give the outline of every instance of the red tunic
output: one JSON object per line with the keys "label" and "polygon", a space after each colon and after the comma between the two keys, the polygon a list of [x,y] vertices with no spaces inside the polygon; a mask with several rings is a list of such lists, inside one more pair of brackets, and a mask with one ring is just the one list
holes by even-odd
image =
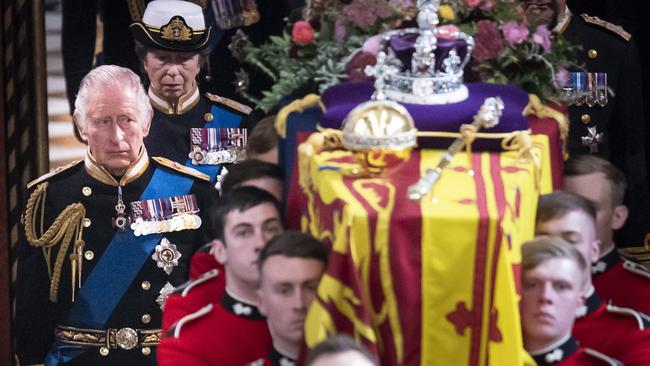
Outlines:
{"label": "red tunic", "polygon": [[594,273],[593,282],[597,292],[602,299],[611,301],[618,306],[627,307],[637,310],[646,314],[650,314],[650,274],[631,261],[622,260],[616,251],[612,251],[596,263],[593,268]]}
{"label": "red tunic", "polygon": [[587,299],[587,310],[586,315],[577,318],[573,330],[573,334],[581,346],[588,347],[618,359],[627,366],[650,366],[650,330],[646,329],[646,325],[641,314],[631,309],[602,304],[595,293]]}
{"label": "red tunic", "polygon": [[196,312],[183,317],[178,323],[167,332],[158,349],[158,366],[208,366],[212,365],[227,366],[241,366],[265,356],[271,346],[271,338],[265,320],[255,307],[235,300],[225,293],[221,301],[215,304],[210,304]]}
{"label": "red tunic", "polygon": [[199,277],[177,287],[172,294],[167,297],[163,311],[162,320],[162,328],[164,333],[180,319],[187,315],[195,312],[205,306],[211,303],[217,303],[223,295],[225,291],[225,273],[220,270],[214,269]]}

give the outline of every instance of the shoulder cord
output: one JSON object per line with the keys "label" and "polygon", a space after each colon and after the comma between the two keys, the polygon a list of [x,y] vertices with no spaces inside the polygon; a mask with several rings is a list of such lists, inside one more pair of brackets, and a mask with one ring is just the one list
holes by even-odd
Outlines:
{"label": "shoulder cord", "polygon": [[[25,231],[27,240],[30,245],[37,248],[42,248],[51,282],[50,291],[50,298],[51,302],[57,302],[58,292],[62,266],[73,236],[75,236],[73,252],[70,256],[72,271],[72,301],[74,302],[75,287],[81,288],[82,253],[84,245],[83,234],[83,220],[85,216],[85,207],[80,203],[74,203],[67,206],[56,218],[50,227],[43,233],[47,182],[38,185],[28,199],[24,216]],[[58,244],[61,244],[56,256],[53,271],[51,264],[51,249]],[[40,230],[41,236],[37,237],[35,229],[36,223],[36,215],[40,209]]]}

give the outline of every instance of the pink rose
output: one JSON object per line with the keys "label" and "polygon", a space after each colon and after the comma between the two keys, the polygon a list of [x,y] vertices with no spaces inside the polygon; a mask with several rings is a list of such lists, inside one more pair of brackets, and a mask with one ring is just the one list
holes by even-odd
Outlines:
{"label": "pink rose", "polygon": [[465,3],[469,6],[473,8],[478,7],[482,0],[465,0]]}
{"label": "pink rose", "polygon": [[367,39],[364,43],[362,47],[362,51],[371,54],[375,56],[377,55],[381,47],[381,35],[376,35]]}
{"label": "pink rose", "polygon": [[548,52],[551,46],[551,33],[545,25],[539,25],[536,29],[535,33],[534,33],[532,38],[534,42],[542,46],[545,52]]}
{"label": "pink rose", "polygon": [[302,20],[294,23],[292,31],[292,35],[291,39],[298,45],[305,46],[312,43],[314,39],[314,34],[313,29],[309,22]]}
{"label": "pink rose", "polygon": [[474,59],[479,62],[484,62],[488,60],[495,59],[504,47],[504,41],[495,22],[487,20],[481,20],[476,23],[477,30],[474,35],[475,43],[475,48],[473,54]]}
{"label": "pink rose", "polygon": [[479,7],[481,10],[485,11],[489,11],[493,8],[495,4],[494,4],[493,0],[483,0]]}
{"label": "pink rose", "polygon": [[560,66],[555,74],[555,79],[559,86],[562,87],[567,86],[569,83],[570,78],[570,74],[564,66]]}
{"label": "pink rose", "polygon": [[513,45],[520,44],[528,37],[529,31],[527,27],[520,25],[515,21],[509,21],[504,23],[502,29],[503,35],[505,40],[509,45]]}
{"label": "pink rose", "polygon": [[438,34],[438,38],[447,39],[451,39],[455,38],[451,35],[455,32],[459,32],[460,31],[458,27],[452,24],[447,24],[449,25],[442,25],[437,28],[441,32]]}

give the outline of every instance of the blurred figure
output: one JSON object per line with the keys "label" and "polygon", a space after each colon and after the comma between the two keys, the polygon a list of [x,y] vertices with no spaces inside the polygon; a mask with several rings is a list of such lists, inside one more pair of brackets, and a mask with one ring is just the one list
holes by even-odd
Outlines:
{"label": "blurred figure", "polygon": [[275,128],[275,123],[276,115],[272,115],[264,118],[257,123],[251,132],[248,139],[247,154],[247,159],[251,159],[263,161],[274,164],[278,164],[279,159],[278,154],[278,142],[279,136]]}
{"label": "blurred figure", "polygon": [[582,155],[570,159],[565,163],[564,176],[564,186],[565,190],[581,195],[594,203],[597,210],[596,220],[597,224],[597,235],[600,245],[600,257],[593,265],[592,269],[594,285],[598,294],[605,300],[612,300],[616,305],[634,308],[645,313],[650,313],[650,274],[644,266],[629,260],[622,260],[614,242],[614,231],[619,229],[625,224],[628,214],[628,208],[622,203],[626,185],[625,176],[608,161],[591,155]]}
{"label": "blurred figure", "polygon": [[324,245],[309,235],[296,231],[287,231],[273,238],[261,252],[258,261],[258,266],[260,273],[260,285],[257,291],[259,308],[262,314],[266,316],[273,343],[266,356],[250,363],[249,365],[256,365],[285,366],[294,365],[300,351],[304,333],[304,324],[308,309],[316,295],[317,288],[321,277],[327,266],[328,250]]}
{"label": "blurred figure", "polygon": [[374,366],[379,364],[374,356],[352,338],[347,335],[342,334],[333,336],[320,343],[310,350],[305,363],[308,366]]}

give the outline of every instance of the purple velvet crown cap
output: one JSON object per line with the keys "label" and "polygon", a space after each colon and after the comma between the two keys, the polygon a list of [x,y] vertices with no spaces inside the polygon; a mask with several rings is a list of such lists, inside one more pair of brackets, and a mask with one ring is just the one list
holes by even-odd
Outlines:
{"label": "purple velvet crown cap", "polygon": [[[504,109],[499,124],[492,128],[479,131],[489,133],[504,133],[529,129],[527,119],[522,113],[528,102],[528,95],[524,90],[512,85],[477,83],[466,83],[470,96],[464,101],[450,104],[432,105],[403,104],[412,116],[414,120],[416,128],[421,131],[459,132],[461,124],[471,123],[474,116],[480,108],[486,98],[500,96],[504,103]],[[331,87],[324,91],[321,97],[325,110],[321,120],[321,127],[339,129],[343,121],[349,112],[360,103],[370,100],[375,90],[371,81],[345,82]],[[472,146],[476,150],[502,151],[500,140],[484,139],[477,139]],[[428,138],[419,140],[419,147],[436,148],[446,148],[453,139],[445,138]]]}
{"label": "purple velvet crown cap", "polygon": [[[437,40],[434,52],[435,56],[435,70],[442,70],[442,62],[448,57],[451,50],[456,50],[463,61],[467,55],[468,45],[466,40],[459,38],[448,39],[439,37]],[[396,56],[402,63],[405,67],[410,69],[414,51],[415,53],[415,43],[419,35],[415,33],[408,33],[410,34],[399,35],[395,35],[390,38],[390,48],[394,51]]]}

